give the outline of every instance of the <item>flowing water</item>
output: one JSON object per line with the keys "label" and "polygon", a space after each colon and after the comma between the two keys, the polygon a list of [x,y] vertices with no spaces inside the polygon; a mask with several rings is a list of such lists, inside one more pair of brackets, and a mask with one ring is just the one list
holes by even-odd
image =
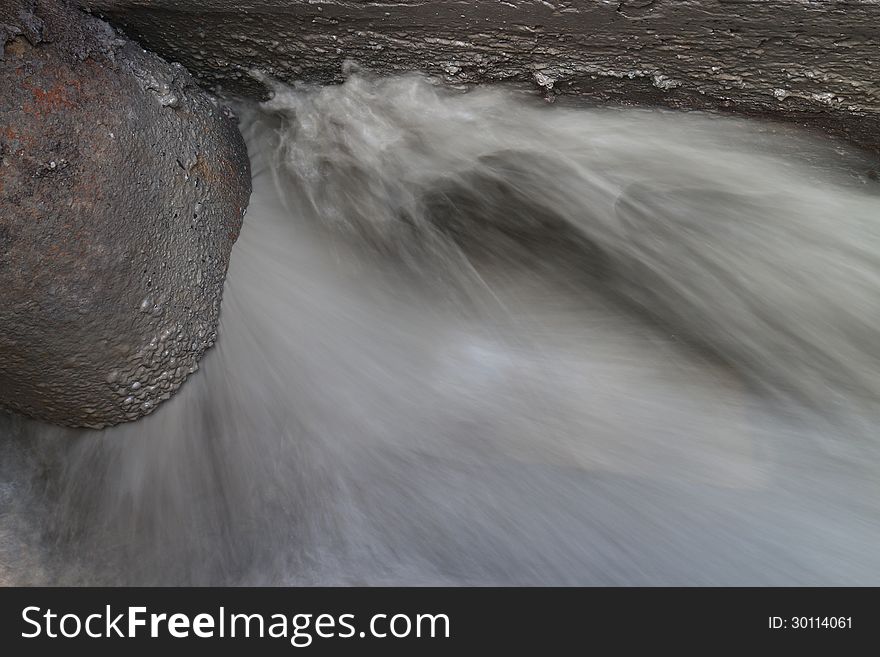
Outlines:
{"label": "flowing water", "polygon": [[217,346],[177,396],[142,421],[100,432],[63,429],[11,417],[0,419],[0,582],[82,584],[880,584],[880,185],[872,158],[791,128],[707,115],[549,104],[512,89],[441,90],[414,76],[380,80],[354,75],[343,86],[276,88],[272,101],[238,108],[253,164],[254,193],[229,269]]}

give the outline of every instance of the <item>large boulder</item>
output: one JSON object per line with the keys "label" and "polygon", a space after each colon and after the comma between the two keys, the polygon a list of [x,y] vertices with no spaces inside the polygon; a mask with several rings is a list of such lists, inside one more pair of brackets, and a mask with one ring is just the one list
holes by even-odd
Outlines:
{"label": "large boulder", "polygon": [[249,166],[245,147],[230,112],[199,88],[186,71],[147,52],[98,19],[55,0],[4,0],[0,6],[0,406],[51,422],[71,426],[101,427],[137,418],[151,411],[180,386],[215,339],[221,294],[231,248],[238,235],[250,191]]}
{"label": "large boulder", "polygon": [[423,2],[264,0],[78,0],[106,16],[150,49],[184,64],[208,86],[219,85],[238,93],[259,95],[262,89],[248,74],[253,67],[284,81],[340,81],[346,58],[382,74],[419,70],[457,84],[508,81],[528,83],[549,96],[559,93],[577,94],[594,101],[719,110],[795,121],[839,134],[866,147],[880,150],[880,0],[507,0],[431,0]]}

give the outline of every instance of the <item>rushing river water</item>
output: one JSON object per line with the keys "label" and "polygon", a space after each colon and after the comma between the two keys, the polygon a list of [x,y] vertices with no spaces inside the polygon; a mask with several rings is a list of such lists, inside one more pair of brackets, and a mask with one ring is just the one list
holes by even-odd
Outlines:
{"label": "rushing river water", "polygon": [[15,418],[0,418],[0,583],[116,584],[880,584],[880,192],[875,161],[830,142],[775,125],[694,114],[552,105],[513,90],[442,91],[415,77],[379,80],[356,76],[340,87],[277,89],[271,102],[239,108],[253,163],[254,191],[227,280],[217,345],[177,396],[142,421],[100,432],[63,429]]}

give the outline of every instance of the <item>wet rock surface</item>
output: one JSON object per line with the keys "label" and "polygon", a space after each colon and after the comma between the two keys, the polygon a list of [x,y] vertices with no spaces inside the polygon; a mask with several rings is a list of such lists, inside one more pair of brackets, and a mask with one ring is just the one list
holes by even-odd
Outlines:
{"label": "wet rock surface", "polygon": [[880,0],[765,0],[509,0],[402,2],[283,0],[254,0],[244,3],[227,0],[80,0],[81,4],[101,13],[152,50],[183,64],[209,86],[219,85],[237,93],[260,95],[263,89],[247,74],[254,67],[285,81],[341,81],[344,60],[351,59],[381,74],[420,70],[456,85],[506,80],[527,83],[545,95],[572,93],[602,102],[721,110],[748,115],[769,116],[821,128],[872,149],[880,151],[880,49]]}
{"label": "wet rock surface", "polygon": [[238,235],[250,191],[250,172],[245,148],[231,113],[198,88],[187,71],[151,55],[98,19],[54,1],[6,0],[0,8],[0,269],[0,406],[60,425],[101,427],[141,417],[169,397],[196,368],[200,356],[214,342],[222,291],[230,250]]}

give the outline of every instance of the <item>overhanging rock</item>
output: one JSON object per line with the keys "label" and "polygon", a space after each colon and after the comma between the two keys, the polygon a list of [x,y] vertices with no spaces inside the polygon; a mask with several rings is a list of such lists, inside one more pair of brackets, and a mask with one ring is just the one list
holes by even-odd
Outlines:
{"label": "overhanging rock", "polygon": [[4,0],[0,9],[0,355],[0,406],[61,425],[100,427],[134,419],[151,411],[183,382],[215,338],[222,289],[231,248],[238,234],[250,191],[249,167],[245,147],[231,114],[197,87],[187,71],[149,54],[98,19],[53,0]]}
{"label": "overhanging rock", "polygon": [[682,108],[715,109],[795,121],[833,132],[874,150],[880,150],[880,0],[470,0],[441,0],[390,2],[354,0],[198,0],[78,0],[106,16],[150,49],[183,64],[209,86],[220,85],[236,93],[258,95],[262,90],[247,74],[252,67],[285,81],[339,82],[344,61],[349,58],[380,74],[419,70],[457,84],[503,81],[529,82],[547,94],[572,93],[602,102],[663,105]]}

